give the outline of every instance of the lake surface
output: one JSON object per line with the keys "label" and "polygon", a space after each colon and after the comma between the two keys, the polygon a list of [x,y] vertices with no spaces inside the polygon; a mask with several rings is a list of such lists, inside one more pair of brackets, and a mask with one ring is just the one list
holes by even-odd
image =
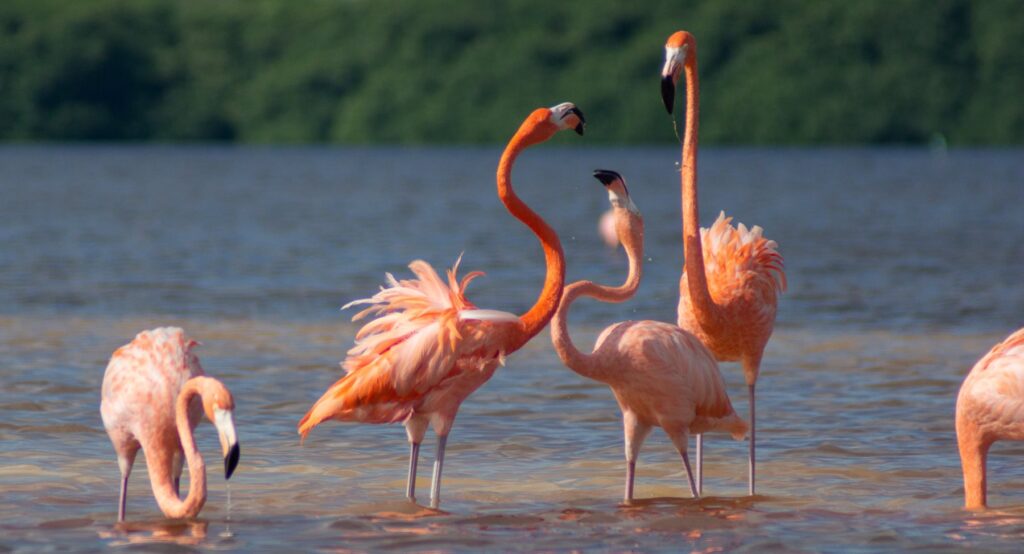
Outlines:
{"label": "lake surface", "polygon": [[[562,368],[545,330],[464,404],[449,441],[440,513],[404,501],[407,446],[403,427],[325,423],[301,447],[294,426],[312,402],[342,374],[338,366],[357,328],[339,306],[374,293],[387,271],[406,277],[406,263],[419,257],[442,269],[465,251],[463,268],[487,271],[468,292],[478,306],[520,312],[532,303],[543,280],[543,260],[535,238],[503,210],[495,195],[494,172],[501,148],[2,147],[0,153],[0,551],[88,550],[385,551],[847,551],[1018,551],[1024,535],[1024,447],[997,443],[990,460],[990,512],[965,513],[953,422],[956,389],[975,360],[1024,322],[1024,151],[703,149],[700,160],[702,223],[709,224],[721,209],[779,241],[790,280],[758,385],[759,496],[746,498],[745,443],[709,436],[704,500],[690,500],[678,455],[658,430],[641,451],[635,505],[620,504],[624,466],[619,413],[609,389]],[[197,351],[207,371],[233,390],[243,457],[227,492],[221,473],[211,469],[209,501],[195,522],[165,521],[155,505],[140,455],[129,488],[128,525],[115,525],[119,473],[99,416],[99,388],[110,353],[143,329],[178,324],[204,345]],[[587,346],[604,326],[623,319],[674,320],[682,255],[675,148],[567,148],[547,144],[524,153],[513,176],[517,191],[560,232],[567,254],[568,278],[620,283],[625,275],[625,257],[602,246],[595,229],[608,197],[589,173],[597,167],[620,170],[647,222],[647,259],[641,292],[627,305],[578,301],[572,312],[572,333]],[[740,414],[747,409],[740,368],[723,363],[722,370]],[[196,434],[210,468],[220,467],[213,426],[202,424]],[[421,458],[419,491],[427,492],[435,439],[429,434]]]}

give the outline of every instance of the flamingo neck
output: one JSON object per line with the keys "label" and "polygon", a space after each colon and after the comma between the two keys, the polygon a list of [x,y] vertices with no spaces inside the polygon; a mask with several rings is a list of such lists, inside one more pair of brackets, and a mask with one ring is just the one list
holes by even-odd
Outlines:
{"label": "flamingo neck", "polygon": [[687,287],[696,317],[702,328],[711,327],[716,319],[717,308],[712,299],[708,287],[701,240],[697,191],[697,155],[699,104],[699,87],[697,74],[695,45],[691,45],[692,51],[687,57],[684,67],[686,86],[686,99],[684,137],[682,149],[681,185],[682,201],[685,283],[680,283],[681,294],[685,293],[682,287]]}
{"label": "flamingo neck", "polygon": [[623,285],[616,287],[601,285],[588,281],[577,281],[566,287],[563,297],[552,321],[552,342],[560,358],[566,366],[582,376],[607,383],[612,376],[609,372],[621,369],[605,367],[594,354],[583,353],[574,344],[568,331],[568,309],[578,296],[589,296],[603,302],[616,303],[623,302],[633,297],[638,289],[642,274],[643,238],[642,220],[638,219],[639,225],[632,225],[625,236],[620,232],[619,237],[627,254],[629,265],[629,272]]}
{"label": "flamingo neck", "polygon": [[956,425],[958,444],[962,466],[964,483],[965,509],[980,509],[987,507],[987,485],[986,464],[988,451],[992,442],[983,440],[977,427],[967,422],[958,414]]}
{"label": "flamingo neck", "polygon": [[532,126],[524,124],[509,142],[501,158],[497,172],[497,182],[498,196],[509,212],[527,226],[539,239],[545,256],[546,274],[544,283],[538,298],[532,307],[520,317],[520,336],[510,346],[507,352],[516,350],[541,331],[551,319],[556,310],[563,291],[565,272],[564,255],[560,241],[555,231],[515,194],[511,181],[511,170],[516,158],[526,147],[544,140],[550,136],[544,137]]}
{"label": "flamingo neck", "polygon": [[191,518],[197,516],[205,503],[207,495],[207,485],[204,461],[196,448],[188,415],[190,404],[193,398],[200,395],[199,386],[201,377],[188,380],[177,398],[175,419],[181,444],[187,461],[189,473],[189,491],[184,501],[180,500],[174,490],[169,467],[154,477],[154,468],[157,464],[150,464],[150,472],[154,495],[161,510],[167,518]]}

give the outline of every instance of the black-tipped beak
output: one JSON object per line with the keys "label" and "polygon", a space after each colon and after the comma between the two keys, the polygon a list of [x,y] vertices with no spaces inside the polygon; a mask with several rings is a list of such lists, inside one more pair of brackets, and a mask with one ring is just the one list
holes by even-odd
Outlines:
{"label": "black-tipped beak", "polygon": [[579,120],[579,122],[574,129],[577,134],[582,136],[584,134],[584,130],[586,122],[583,114],[578,108],[574,107],[567,112],[576,115]]}
{"label": "black-tipped beak", "polygon": [[240,457],[240,447],[237,443],[232,446],[228,454],[224,459],[225,479],[230,479],[238,464]]}
{"label": "black-tipped beak", "polygon": [[622,180],[621,175],[616,172],[611,170],[598,169],[593,171],[593,176],[605,186],[612,184],[616,180]]}
{"label": "black-tipped beak", "polygon": [[663,101],[666,109],[669,114],[673,113],[675,93],[675,85],[673,81],[673,77],[670,75],[662,78],[661,85],[661,92]]}

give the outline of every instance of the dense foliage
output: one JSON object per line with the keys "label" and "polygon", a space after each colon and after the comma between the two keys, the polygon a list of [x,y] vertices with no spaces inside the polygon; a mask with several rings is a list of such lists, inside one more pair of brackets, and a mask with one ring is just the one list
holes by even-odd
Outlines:
{"label": "dense foliage", "polygon": [[503,141],[530,108],[572,99],[589,115],[591,141],[637,143],[675,140],[659,99],[658,75],[665,37],[680,27],[697,36],[701,80],[701,136],[704,143],[920,143],[943,138],[954,144],[1024,143],[1024,8],[1019,0],[816,0],[492,1],[458,0],[5,0],[0,3],[0,140],[113,140],[388,143],[493,142]]}

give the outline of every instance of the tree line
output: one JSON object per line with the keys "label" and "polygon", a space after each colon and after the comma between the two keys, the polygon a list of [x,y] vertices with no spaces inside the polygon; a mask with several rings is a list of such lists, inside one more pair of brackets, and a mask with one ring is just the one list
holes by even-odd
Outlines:
{"label": "tree line", "polygon": [[449,0],[5,0],[0,3],[0,141],[225,141],[255,143],[494,143],[504,141],[529,109],[571,99],[590,117],[591,142],[632,144],[675,141],[659,98],[659,75],[666,36],[683,27],[697,36],[701,89],[701,138],[703,144],[918,144],[938,140],[952,144],[1020,144],[1024,139],[1024,7],[1019,0],[776,0],[768,3],[745,0],[529,0],[507,1]]}

